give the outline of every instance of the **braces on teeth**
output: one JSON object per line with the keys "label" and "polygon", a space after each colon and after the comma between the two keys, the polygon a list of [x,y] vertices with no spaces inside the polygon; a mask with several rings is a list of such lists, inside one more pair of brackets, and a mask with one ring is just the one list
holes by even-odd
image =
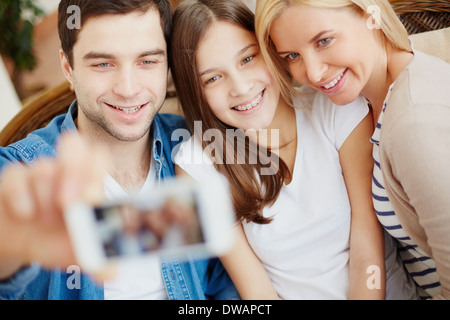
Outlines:
{"label": "braces on teeth", "polygon": [[254,100],[254,101],[244,106],[239,106],[234,108],[240,111],[244,111],[249,110],[253,108],[262,100],[263,94],[264,93],[261,93],[258,98]]}

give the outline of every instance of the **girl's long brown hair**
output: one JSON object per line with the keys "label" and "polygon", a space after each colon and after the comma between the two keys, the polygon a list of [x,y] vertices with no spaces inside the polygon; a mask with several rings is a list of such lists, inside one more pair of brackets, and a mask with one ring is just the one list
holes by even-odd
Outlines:
{"label": "girl's long brown hair", "polygon": [[[202,141],[203,149],[214,143],[216,169],[228,179],[238,221],[244,221],[265,224],[271,222],[271,217],[263,217],[262,211],[265,206],[272,205],[276,200],[283,185],[284,179],[289,176],[289,171],[283,161],[267,150],[259,146],[255,147],[255,142],[247,137],[242,130],[235,131],[235,135],[226,134],[229,129],[236,129],[218,120],[211,110],[204,96],[197,66],[196,57],[198,45],[209,26],[215,21],[219,20],[233,23],[254,33],[254,15],[240,0],[185,0],[180,3],[175,11],[173,29],[171,40],[170,62],[173,79],[187,123],[193,131],[195,121],[201,121],[202,127],[201,137],[197,137]],[[220,131],[224,139],[211,142],[201,138],[208,129],[215,129]],[[238,157],[242,156],[242,151],[238,150],[241,144],[245,145],[245,164],[238,164]],[[263,170],[269,167],[276,168],[272,175],[262,174]],[[258,159],[256,164],[249,159]],[[234,159],[234,163],[230,164],[230,159]],[[273,162],[274,156],[277,161]]]}

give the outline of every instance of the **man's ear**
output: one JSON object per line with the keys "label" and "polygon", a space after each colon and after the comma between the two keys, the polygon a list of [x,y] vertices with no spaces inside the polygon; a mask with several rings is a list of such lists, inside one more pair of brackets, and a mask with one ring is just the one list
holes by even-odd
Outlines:
{"label": "man's ear", "polygon": [[62,70],[65,77],[71,85],[71,89],[73,92],[73,74],[72,76],[73,71],[68,59],[67,56],[61,48],[59,51],[61,64]]}

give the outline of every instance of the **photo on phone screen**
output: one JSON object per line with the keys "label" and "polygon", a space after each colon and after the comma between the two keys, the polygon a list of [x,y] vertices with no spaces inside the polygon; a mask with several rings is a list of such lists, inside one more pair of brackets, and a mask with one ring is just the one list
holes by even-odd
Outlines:
{"label": "photo on phone screen", "polygon": [[154,199],[151,207],[140,207],[133,203],[125,203],[98,208],[94,208],[95,218],[98,232],[106,257],[111,258],[121,256],[131,256],[168,248],[180,247],[204,242],[204,237],[199,219],[197,200],[195,192],[186,192],[182,195],[168,196],[163,199]]}
{"label": "photo on phone screen", "polygon": [[85,270],[94,271],[101,269],[107,264],[125,258],[132,258],[149,254],[158,253],[167,256],[175,255],[178,259],[205,258],[224,254],[232,247],[235,218],[234,211],[227,185],[211,178],[211,183],[203,184],[194,181],[182,179],[174,179],[168,181],[144,196],[139,196],[105,202],[102,206],[94,207],[86,203],[82,202],[72,204],[64,213],[65,220],[78,262]]}

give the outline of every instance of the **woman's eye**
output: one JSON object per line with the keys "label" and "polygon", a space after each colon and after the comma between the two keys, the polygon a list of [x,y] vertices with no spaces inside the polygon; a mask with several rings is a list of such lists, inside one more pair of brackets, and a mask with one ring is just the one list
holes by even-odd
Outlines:
{"label": "woman's eye", "polygon": [[146,61],[142,61],[141,64],[145,65],[149,65],[153,64],[153,61],[147,60]]}
{"label": "woman's eye", "polygon": [[321,46],[325,46],[331,42],[331,38],[329,37],[318,41],[318,44]]}
{"label": "woman's eye", "polygon": [[292,62],[296,60],[299,56],[299,54],[297,53],[292,53],[288,54],[286,57],[285,55],[285,59],[289,61],[290,62]]}

